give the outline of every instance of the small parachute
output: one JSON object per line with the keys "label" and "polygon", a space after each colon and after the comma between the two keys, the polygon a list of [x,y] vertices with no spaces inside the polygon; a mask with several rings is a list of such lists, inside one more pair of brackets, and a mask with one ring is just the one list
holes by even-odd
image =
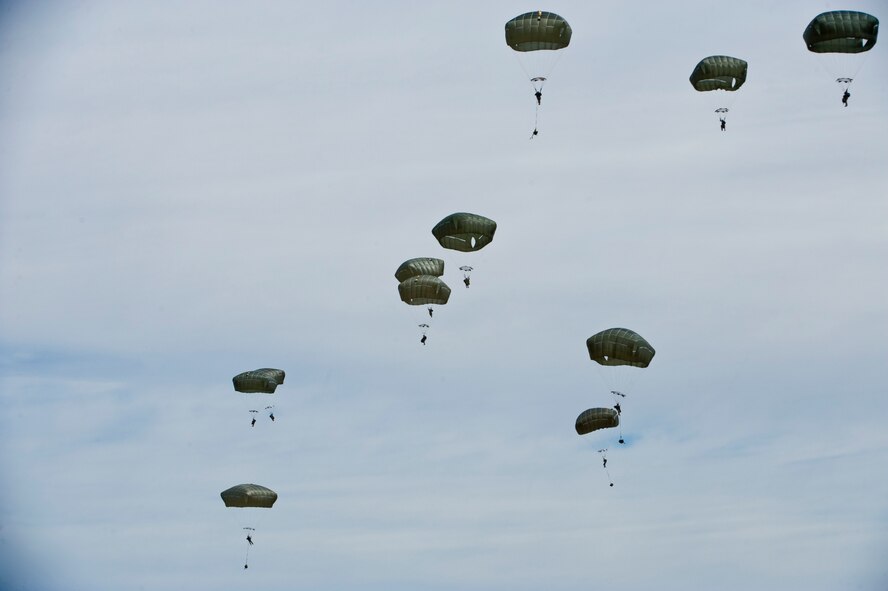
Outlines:
{"label": "small parachute", "polygon": [[586,342],[590,359],[604,366],[632,366],[646,369],[656,353],[648,341],[632,330],[623,328],[612,328],[600,332],[588,338]]}
{"label": "small parachute", "polygon": [[428,337],[428,332],[430,325],[426,323],[422,323],[418,325],[421,331],[421,338],[420,340],[421,344],[425,345]]}
{"label": "small parachute", "polygon": [[479,250],[491,242],[496,231],[497,225],[495,221],[480,215],[462,212],[458,212],[450,215],[441,220],[431,231],[443,248],[466,252]]}
{"label": "small parachute", "polygon": [[575,427],[578,435],[584,435],[601,429],[618,427],[620,423],[619,419],[619,415],[616,410],[608,408],[593,408],[582,412],[576,419]]}
{"label": "small parachute", "polygon": [[470,287],[471,279],[471,272],[473,271],[473,267],[465,265],[458,268],[463,272],[463,281],[467,289]]}
{"label": "small parachute", "polygon": [[850,85],[853,80],[852,78],[842,77],[840,77],[836,79],[837,83],[844,86],[846,88]]}
{"label": "small parachute", "polygon": [[451,293],[451,289],[439,277],[431,275],[418,275],[401,282],[398,286],[398,289],[401,300],[409,305],[443,305],[447,303]]}
{"label": "small parachute", "polygon": [[245,393],[264,393],[271,394],[275,392],[277,386],[284,383],[285,373],[283,370],[270,368],[263,368],[241,373],[233,378],[234,389],[238,392]]}
{"label": "small parachute", "polygon": [[412,277],[423,275],[440,276],[444,275],[444,268],[445,264],[443,260],[437,258],[425,257],[421,257],[408,260],[401,264],[395,273],[396,278],[400,283]]}

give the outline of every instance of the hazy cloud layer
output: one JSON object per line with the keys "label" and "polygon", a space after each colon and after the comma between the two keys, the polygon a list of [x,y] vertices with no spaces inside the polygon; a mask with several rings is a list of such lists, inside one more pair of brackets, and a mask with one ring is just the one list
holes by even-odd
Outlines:
{"label": "hazy cloud layer", "polygon": [[[827,62],[805,50],[801,31],[822,8],[799,0],[774,4],[687,1],[669,5],[568,3],[542,7],[565,16],[575,33],[545,86],[538,138],[528,141],[534,122],[532,87],[503,39],[503,22],[533,7],[505,3],[153,3],[77,2],[0,8],[0,335],[1,587],[37,590],[214,589],[559,590],[587,586],[628,589],[883,589],[888,518],[886,364],[888,238],[885,47],[861,55],[847,110]],[[452,301],[436,310],[425,348],[418,342],[426,311],[399,302],[394,270],[417,255],[443,258]],[[733,99],[726,133],[720,133],[710,98],[694,92],[687,79],[697,61],[711,54],[737,55],[750,62],[749,80]],[[584,339],[614,325],[636,329],[658,349],[651,367],[614,376],[589,360]],[[499,222],[494,243],[476,254],[442,250],[430,233],[436,222],[454,211],[478,212]],[[245,573],[242,511],[224,508],[218,492],[245,481],[276,489],[280,500],[261,516]],[[577,437],[572,422],[587,407],[612,405],[613,379],[628,378],[621,447],[614,432]],[[265,366],[285,368],[288,378],[273,397],[235,395],[230,380],[238,372]],[[250,428],[248,409],[270,403],[277,417]],[[842,6],[888,18],[883,2]],[[458,267],[475,266],[471,289],[464,289]],[[610,488],[597,449],[609,447]]]}

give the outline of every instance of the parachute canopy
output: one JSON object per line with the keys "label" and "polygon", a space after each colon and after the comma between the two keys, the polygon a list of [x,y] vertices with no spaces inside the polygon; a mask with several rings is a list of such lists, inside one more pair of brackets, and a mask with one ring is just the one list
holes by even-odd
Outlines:
{"label": "parachute canopy", "polygon": [[278,497],[277,493],[266,487],[254,484],[240,484],[221,492],[222,499],[226,507],[251,508],[271,508]]}
{"label": "parachute canopy", "polygon": [[505,34],[506,42],[513,50],[521,52],[544,50],[559,50],[568,46],[572,35],[572,29],[565,19],[555,13],[540,11],[535,11],[520,15],[508,21],[505,25]]}
{"label": "parachute canopy", "polygon": [[436,258],[422,257],[410,259],[400,265],[395,274],[396,279],[401,282],[412,277],[422,275],[441,276],[444,272],[444,261]]}
{"label": "parachute canopy", "polygon": [[616,410],[608,408],[594,408],[584,411],[577,417],[575,427],[578,434],[581,435],[587,434],[600,429],[617,427],[619,424],[619,415]]}
{"label": "parachute canopy", "polygon": [[648,366],[655,354],[654,348],[642,337],[634,331],[623,328],[612,328],[600,332],[588,338],[586,342],[590,357],[593,361],[606,366],[618,366],[625,365],[643,368]]}
{"label": "parachute canopy", "polygon": [[402,301],[410,305],[443,305],[447,303],[451,294],[451,290],[440,278],[430,275],[419,275],[401,282],[398,287],[399,294]]}
{"label": "parachute canopy", "polygon": [[470,252],[481,249],[492,241],[497,227],[496,222],[486,217],[471,213],[459,212],[450,215],[441,220],[433,229],[432,233],[441,245],[445,248],[466,252]]}
{"label": "parachute canopy", "polygon": [[263,368],[255,370],[244,372],[238,375],[233,378],[234,387],[237,392],[248,393],[266,393],[270,394],[275,392],[276,387],[284,382],[285,374],[284,370],[269,368]]}
{"label": "parachute canopy", "polygon": [[690,82],[697,91],[703,92],[716,90],[737,91],[744,83],[747,76],[748,65],[746,61],[734,57],[719,55],[706,57],[697,64],[690,77]]}
{"label": "parachute canopy", "polygon": [[804,31],[803,37],[809,51],[816,53],[858,53],[868,51],[876,44],[879,22],[877,18],[866,13],[851,11],[833,11],[823,13],[814,18]]}

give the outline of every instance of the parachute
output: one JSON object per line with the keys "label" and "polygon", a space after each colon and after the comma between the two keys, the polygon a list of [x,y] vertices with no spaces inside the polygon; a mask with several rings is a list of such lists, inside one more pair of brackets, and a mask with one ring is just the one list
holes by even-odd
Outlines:
{"label": "parachute", "polygon": [[[262,393],[263,394],[273,394],[279,384],[283,384],[285,377],[285,373],[283,370],[270,368],[263,368],[255,370],[244,372],[234,377],[233,382],[235,391],[246,394]],[[254,408],[248,408],[251,415],[251,426],[255,427],[258,411]],[[254,398],[249,396],[245,398],[248,406],[253,406]],[[268,416],[274,421],[273,410]],[[268,409],[274,407],[266,407]]]}
{"label": "parachute", "polygon": [[246,539],[248,543],[244,564],[244,569],[248,568],[249,555],[250,549],[254,544],[252,537],[256,529],[255,524],[259,516],[251,511],[255,509],[271,509],[278,497],[277,493],[266,487],[254,484],[239,484],[221,492],[220,495],[226,507],[246,509],[244,517],[250,525],[244,525],[240,528],[248,532]]}
{"label": "parachute", "polygon": [[803,37],[809,51],[816,53],[858,53],[869,51],[875,44],[877,39],[879,23],[877,18],[866,13],[853,11],[833,11],[820,14],[811,21],[803,33]]}
{"label": "parachute", "polygon": [[445,217],[431,231],[443,248],[466,252],[478,251],[492,241],[497,227],[496,222],[486,217],[471,213],[459,212]]}
{"label": "parachute", "polygon": [[536,104],[535,125],[531,140],[538,132],[540,107],[543,87],[561,54],[557,50],[562,50],[569,45],[573,30],[564,18],[554,13],[541,11],[534,11],[517,16],[505,23],[505,39],[508,46],[513,49],[524,72],[534,89]]}
{"label": "parachute", "polygon": [[264,368],[245,372],[237,375],[233,379],[234,388],[237,392],[246,393],[264,393],[271,394],[275,392],[277,386],[283,383],[285,378],[285,373],[283,370],[270,368]]}
{"label": "parachute", "polygon": [[[705,57],[695,67],[689,78],[691,85],[699,92],[709,92],[716,91],[735,92],[746,82],[748,67],[747,62],[738,58],[721,55]],[[722,93],[716,92],[716,99],[720,106],[714,110],[720,118],[724,118],[725,114],[729,111],[729,106],[724,106],[725,98],[719,95]]]}
{"label": "parachute", "polygon": [[505,23],[505,37],[507,45],[517,52],[527,52],[545,50],[559,50],[565,48],[569,45],[573,30],[564,18],[554,13],[541,11],[534,11],[517,16]]}
{"label": "parachute", "polygon": [[[602,429],[617,427],[620,423],[619,414],[616,410],[605,408],[591,408],[581,413],[576,419],[575,428],[578,435],[584,435]],[[602,455],[603,467],[609,483],[610,488],[614,486],[610,473],[607,467],[607,448],[597,450]],[[620,438],[620,443],[623,443],[622,434]]]}
{"label": "parachute", "polygon": [[[803,34],[803,38],[809,51],[820,55],[821,61],[845,93],[865,61],[866,56],[860,58],[854,54],[867,52],[874,46],[877,40],[879,22],[877,18],[867,13],[852,11],[832,11],[819,14],[809,23]],[[843,99],[843,104],[847,106],[848,93]]]}
{"label": "parachute", "polygon": [[398,285],[398,289],[401,300],[410,305],[443,305],[447,303],[451,293],[451,289],[438,277],[431,275],[418,275],[405,280]]}
{"label": "parachute", "polygon": [[264,486],[253,484],[241,484],[232,487],[221,492],[220,495],[226,507],[247,508],[271,508],[277,500],[278,496],[276,492]]}
{"label": "parachute", "polygon": [[[444,273],[444,261],[436,258],[422,257],[410,259],[401,264],[394,275],[399,282],[398,288],[400,299],[409,305],[416,306],[428,306],[428,314],[431,319],[434,311],[432,305],[443,305],[447,303],[452,290],[438,277]],[[426,345],[428,324],[424,323],[419,325],[422,330],[421,344]]]}
{"label": "parachute", "polygon": [[617,411],[609,408],[593,408],[582,412],[576,419],[575,427],[578,435],[584,435],[601,429],[617,427],[620,423]]}
{"label": "parachute", "polygon": [[703,92],[718,90],[723,90],[731,92],[738,90],[746,81],[748,66],[747,62],[741,59],[728,56],[719,55],[705,58],[697,64],[690,77],[690,81],[696,91]]}
{"label": "parachute", "polygon": [[467,289],[470,285],[471,279],[471,273],[473,270],[473,266],[464,265],[459,267],[460,270],[463,271],[463,281]]}
{"label": "parachute", "polygon": [[[624,399],[637,374],[636,370],[630,368],[647,368],[656,353],[648,341],[635,332],[625,328],[610,328],[588,338],[586,344],[590,359],[596,362],[599,366],[601,376],[613,394],[615,402],[614,408],[619,416],[621,409],[617,396]],[[621,425],[620,430],[620,443],[624,443]]]}
{"label": "parachute", "polygon": [[408,260],[401,264],[395,273],[396,280],[402,282],[412,277],[423,275],[440,276],[444,274],[444,261],[436,258],[422,257]]}
{"label": "parachute", "polygon": [[646,369],[656,353],[648,341],[632,330],[623,328],[612,328],[600,332],[588,338],[586,344],[591,359],[604,366],[632,366]]}

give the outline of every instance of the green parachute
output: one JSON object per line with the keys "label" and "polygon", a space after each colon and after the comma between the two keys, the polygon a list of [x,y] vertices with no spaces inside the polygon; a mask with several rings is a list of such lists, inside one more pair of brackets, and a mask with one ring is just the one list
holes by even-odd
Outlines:
{"label": "green parachute", "polygon": [[642,368],[647,368],[655,354],[655,350],[650,343],[637,333],[629,329],[623,328],[611,328],[595,334],[587,339],[586,344],[591,359],[604,366],[630,366]]}
{"label": "green parachute", "polygon": [[515,51],[520,65],[534,89],[536,108],[534,129],[529,139],[536,137],[538,132],[543,87],[561,54],[561,50],[569,45],[573,30],[564,18],[554,13],[541,11],[535,11],[522,14],[508,21],[505,25],[505,39],[508,46]]}
{"label": "green parachute", "polygon": [[239,484],[221,492],[220,495],[226,507],[244,509],[242,525],[241,529],[247,532],[246,539],[248,543],[244,563],[244,569],[248,568],[250,548],[254,545],[253,536],[255,532],[260,513],[254,513],[252,509],[268,509],[272,508],[278,497],[276,492],[264,486],[253,484]]}
{"label": "green parachute", "polygon": [[459,212],[450,215],[441,220],[431,231],[443,248],[466,252],[479,251],[493,240],[497,225],[495,221],[480,215],[463,212]]}
{"label": "green parachute", "polygon": [[[599,364],[600,374],[610,388],[615,401],[614,410],[619,417],[621,410],[622,399],[626,398],[626,391],[631,385],[637,371],[629,368],[647,368],[656,353],[648,341],[634,331],[624,328],[610,328],[595,334],[587,339],[586,344],[590,359]],[[619,443],[624,443],[622,428],[620,426]],[[616,426],[621,425],[618,418]]]}
{"label": "green parachute", "polygon": [[395,273],[396,278],[400,283],[412,277],[423,275],[436,276],[440,277],[444,272],[444,261],[440,259],[427,257],[421,257],[408,260],[401,264]]}
{"label": "green parachute", "polygon": [[602,429],[618,427],[620,423],[618,411],[608,408],[593,408],[584,411],[577,417],[575,427],[578,435],[584,435]]}
{"label": "green parachute", "polygon": [[234,389],[238,392],[245,393],[264,393],[271,394],[275,392],[277,386],[284,383],[285,373],[283,370],[270,368],[263,368],[241,373],[233,378]]}
{"label": "green parachute", "polygon": [[264,486],[253,484],[239,484],[219,493],[226,507],[247,508],[271,508],[277,500],[278,496],[276,492]]}
{"label": "green parachute", "polygon": [[559,50],[568,46],[572,35],[572,29],[564,18],[554,13],[542,11],[534,11],[517,16],[505,23],[505,37],[507,45],[517,52],[526,52],[544,50]]}
{"label": "green parachute", "polygon": [[875,44],[877,39],[879,23],[877,18],[867,13],[852,11],[831,11],[820,14],[811,21],[803,33],[803,37],[809,51],[816,53],[858,53],[869,51]]}
{"label": "green parachute", "polygon": [[867,52],[874,46],[877,40],[879,22],[877,18],[867,13],[852,11],[833,11],[819,14],[808,25],[803,34],[803,38],[809,51],[818,54],[822,65],[835,77],[835,81],[841,86],[843,92],[842,103],[847,108],[850,95],[849,87],[863,65],[867,56],[857,56],[856,54]]}
{"label": "green parachute", "polygon": [[695,90],[702,92],[721,90],[733,92],[739,89],[746,82],[748,67],[747,62],[738,58],[721,55],[705,57],[696,66],[690,76],[690,81]]}
{"label": "green parachute", "polygon": [[712,93],[713,99],[709,105],[720,119],[722,132],[726,127],[726,118],[735,97],[728,98],[718,91],[733,93],[742,87],[747,78],[748,66],[747,62],[739,58],[721,55],[713,55],[705,58],[698,63],[692,72],[689,79],[695,90],[702,93]]}
{"label": "green parachute", "polygon": [[[414,306],[427,306],[429,317],[433,317],[433,305],[443,305],[447,303],[451,294],[451,289],[438,277],[444,273],[444,261],[440,259],[427,257],[420,257],[407,260],[399,266],[395,274],[396,278],[399,282],[398,289],[400,298],[404,303]],[[425,346],[427,339],[428,324],[423,323],[418,326],[422,329],[421,343]]]}
{"label": "green parachute", "polygon": [[438,277],[431,275],[418,275],[407,279],[403,281],[398,285],[398,289],[401,300],[409,305],[419,306],[422,305],[443,305],[447,303],[451,293],[451,289]]}
{"label": "green parachute", "polygon": [[[233,378],[234,391],[246,394],[273,394],[278,386],[284,382],[285,374],[283,370],[271,368],[263,368],[239,374]],[[251,426],[255,427],[258,415],[260,412],[259,407],[255,405],[256,397],[246,396],[242,400],[251,416]],[[271,421],[275,421],[274,405],[266,405],[264,409]]]}

